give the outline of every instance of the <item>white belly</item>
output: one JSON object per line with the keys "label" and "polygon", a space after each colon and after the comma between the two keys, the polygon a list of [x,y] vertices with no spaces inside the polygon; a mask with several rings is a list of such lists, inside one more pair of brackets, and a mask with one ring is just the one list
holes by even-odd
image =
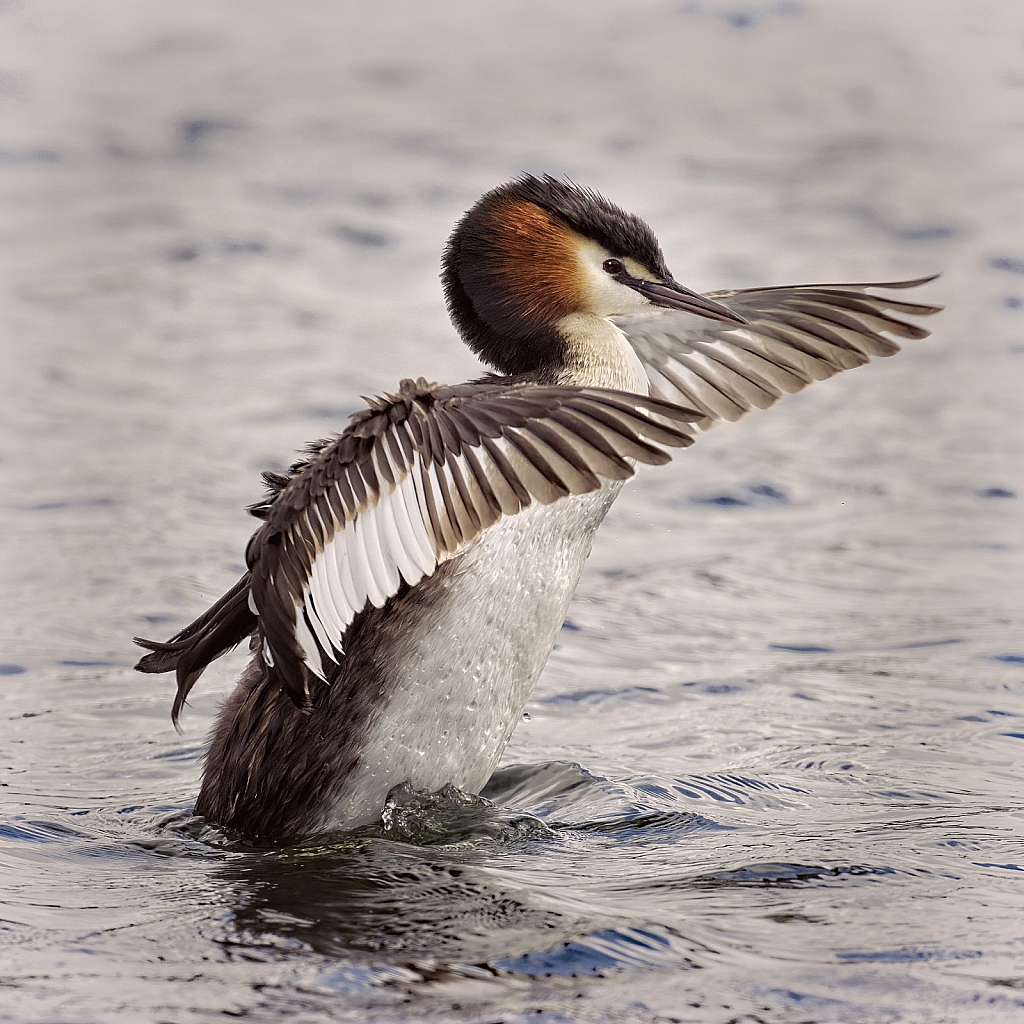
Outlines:
{"label": "white belly", "polygon": [[596,530],[623,484],[609,482],[598,492],[565,498],[547,507],[536,503],[488,529],[475,545],[452,562],[445,576],[448,591],[404,636],[401,650],[382,651],[386,694],[368,724],[360,760],[322,825],[342,824],[349,828],[377,819],[389,790],[406,781],[417,789],[435,791],[448,784],[473,794],[484,786],[496,766],[549,655],[578,582]]}

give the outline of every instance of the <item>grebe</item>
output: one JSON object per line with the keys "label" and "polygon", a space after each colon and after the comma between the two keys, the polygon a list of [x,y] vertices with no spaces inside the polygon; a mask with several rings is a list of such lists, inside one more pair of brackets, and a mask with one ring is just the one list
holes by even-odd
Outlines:
{"label": "grebe", "polygon": [[478,793],[495,768],[554,644],[598,527],[636,462],[658,465],[670,460],[663,446],[687,447],[698,430],[770,405],[787,393],[899,349],[885,334],[921,339],[929,332],[887,314],[887,310],[923,316],[942,308],[869,295],[868,288],[905,289],[932,280],[761,288],[698,294],[674,282],[651,228],[592,191],[554,178],[524,176],[485,194],[456,226],[443,256],[442,277],[449,313],[464,342],[498,373],[455,387],[408,379],[352,417],[342,435],[314,443],[286,474],[266,473],[267,497],[248,511],[264,521],[246,548],[248,571],[222,599],[167,643],[137,639],[150,652],[135,667],[144,672],[177,671],[174,723],[191,688],[209,663],[249,636],[253,659],[217,716],[195,812],[256,843],[269,843],[330,828],[352,828],[379,819],[389,791],[402,782],[428,792],[451,786]]}

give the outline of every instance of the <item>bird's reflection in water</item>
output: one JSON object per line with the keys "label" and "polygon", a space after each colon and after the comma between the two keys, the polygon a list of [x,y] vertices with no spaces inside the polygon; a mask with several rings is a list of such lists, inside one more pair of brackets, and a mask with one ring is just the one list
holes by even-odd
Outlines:
{"label": "bird's reflection in water", "polygon": [[337,833],[272,851],[245,851],[223,863],[221,869],[237,899],[226,941],[231,946],[289,948],[303,947],[321,954],[413,965],[420,971],[444,969],[446,965],[484,965],[555,945],[600,923],[532,904],[530,894],[504,881],[494,862],[507,852],[521,853],[531,843],[558,842],[556,834],[535,817],[500,809],[489,801],[451,791],[431,796],[409,792],[392,794],[383,823],[348,833]]}

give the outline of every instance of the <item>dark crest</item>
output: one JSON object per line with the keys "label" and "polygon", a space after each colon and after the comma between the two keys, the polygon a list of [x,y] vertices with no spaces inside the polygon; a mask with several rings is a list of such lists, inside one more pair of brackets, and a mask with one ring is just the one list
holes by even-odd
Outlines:
{"label": "dark crest", "polygon": [[659,244],[651,228],[640,218],[625,211],[596,192],[568,181],[561,181],[549,175],[539,178],[532,175],[524,175],[489,194],[493,195],[504,192],[529,201],[562,218],[578,233],[597,242],[615,256],[631,257],[664,279],[671,278]]}

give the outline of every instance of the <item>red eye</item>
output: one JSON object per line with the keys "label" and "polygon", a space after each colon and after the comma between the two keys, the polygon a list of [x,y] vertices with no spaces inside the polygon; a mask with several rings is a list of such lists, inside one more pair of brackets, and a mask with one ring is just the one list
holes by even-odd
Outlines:
{"label": "red eye", "polygon": [[604,261],[602,265],[603,270],[610,275],[617,275],[625,271],[625,266],[621,260],[615,258],[611,258]]}

